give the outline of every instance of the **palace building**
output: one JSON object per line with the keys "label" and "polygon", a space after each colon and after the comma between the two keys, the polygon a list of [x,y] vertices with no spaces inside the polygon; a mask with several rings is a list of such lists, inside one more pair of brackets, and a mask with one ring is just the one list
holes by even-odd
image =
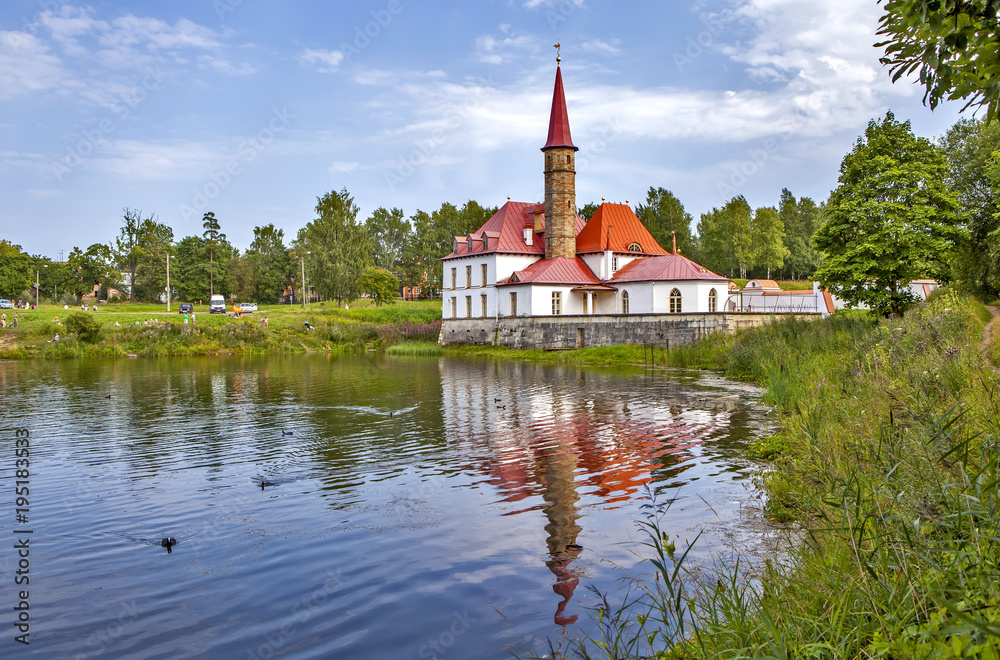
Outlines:
{"label": "palace building", "polygon": [[558,56],[547,139],[544,146],[544,203],[507,201],[484,225],[468,235],[454,237],[452,252],[443,258],[443,318],[448,319],[478,319],[545,316],[710,313],[724,312],[730,288],[729,279],[710,271],[673,250],[669,252],[659,245],[627,204],[603,203],[587,223],[576,212],[575,175],[576,148],[572,138]]}

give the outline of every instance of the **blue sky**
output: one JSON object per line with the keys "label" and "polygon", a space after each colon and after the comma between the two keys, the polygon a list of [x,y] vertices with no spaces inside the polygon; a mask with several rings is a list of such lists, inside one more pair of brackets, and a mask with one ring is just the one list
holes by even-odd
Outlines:
{"label": "blue sky", "polygon": [[254,226],[273,223],[291,237],[312,217],[317,196],[347,187],[366,216],[378,206],[402,208],[407,215],[473,199],[485,205],[543,200],[542,159],[555,66],[553,43],[562,42],[563,74],[578,162],[578,202],[642,200],[650,185],[671,189],[694,217],[742,193],[754,207],[776,204],[781,188],[822,201],[836,184],[839,163],[870,120],[891,109],[927,138],[940,135],[959,118],[955,103],[931,111],[921,104],[921,89],[911,84],[892,85],[873,45],[880,10],[875,0],[467,0],[449,3],[408,0],[339,1],[177,0],[171,3],[27,1],[11,0],[0,8],[0,236],[51,258],[116,236],[123,207],[137,208],[173,227],[176,239],[201,232],[201,214],[211,209],[236,247],[247,247]]}

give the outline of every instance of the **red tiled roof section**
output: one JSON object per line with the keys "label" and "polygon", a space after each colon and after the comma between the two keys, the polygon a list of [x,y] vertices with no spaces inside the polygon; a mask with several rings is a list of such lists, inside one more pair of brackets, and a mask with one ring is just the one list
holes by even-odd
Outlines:
{"label": "red tiled roof section", "polygon": [[620,253],[629,253],[628,247],[633,244],[639,244],[641,251],[634,254],[651,255],[664,255],[669,254],[656,241],[628,205],[620,204],[604,203],[598,209],[577,237],[577,254],[584,254],[601,252],[607,249]]}
{"label": "red tiled roof section", "polygon": [[[481,243],[477,243],[480,249],[475,251],[468,248],[466,236],[456,237],[460,248],[443,258],[443,260],[479,254],[500,253],[536,255],[544,256],[544,233],[532,234],[532,245],[527,245],[524,240],[524,230],[534,228],[534,214],[536,210],[543,211],[544,206],[535,203],[511,202],[505,204],[482,226],[470,234],[479,238],[485,232],[489,239],[489,249],[481,250]],[[585,221],[577,215],[576,228],[578,234],[586,225]]]}
{"label": "red tiled roof section", "polygon": [[630,282],[637,282],[657,280],[716,280],[728,282],[728,278],[719,275],[710,271],[681,255],[667,254],[669,255],[637,259],[632,261],[619,270],[612,279],[611,283]]}
{"label": "red tiled roof section", "polygon": [[577,150],[572,141],[561,74],[561,68],[557,66],[547,141],[542,150],[560,147],[567,147]]}
{"label": "red tiled roof section", "polygon": [[497,286],[520,284],[524,283],[543,284],[557,284],[578,285],[599,284],[599,280],[581,258],[577,257],[573,259],[561,257],[554,257],[549,259],[544,259],[534,263],[524,270],[517,271],[508,279],[497,283]]}

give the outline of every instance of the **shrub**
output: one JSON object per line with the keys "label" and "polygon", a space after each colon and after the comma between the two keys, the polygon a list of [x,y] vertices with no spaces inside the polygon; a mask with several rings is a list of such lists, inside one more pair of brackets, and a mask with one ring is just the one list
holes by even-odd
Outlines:
{"label": "shrub", "polygon": [[89,343],[94,343],[99,339],[101,327],[97,320],[90,314],[82,312],[73,312],[67,318],[65,324],[67,331],[77,335],[80,340]]}

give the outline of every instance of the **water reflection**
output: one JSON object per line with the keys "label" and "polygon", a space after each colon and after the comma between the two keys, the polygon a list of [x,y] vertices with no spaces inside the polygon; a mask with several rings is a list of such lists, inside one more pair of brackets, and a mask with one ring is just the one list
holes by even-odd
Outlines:
{"label": "water reflection", "polygon": [[[507,658],[506,644],[558,636],[562,627],[581,628],[594,597],[582,585],[614,589],[623,572],[638,565],[627,545],[645,488],[683,497],[671,517],[672,533],[705,527],[707,501],[727,526],[733,520],[732,491],[746,472],[734,455],[763,419],[748,398],[732,398],[735,385],[699,373],[644,375],[528,364],[360,357],[299,356],[258,359],[192,359],[1,363],[0,402],[11,426],[29,426],[38,442],[32,465],[40,538],[38,603],[45,603],[45,643],[29,651],[39,657],[66,657],[118,614],[121,603],[134,601],[143,625],[130,627],[107,655],[246,657],[285,625],[295,632],[283,636],[275,657],[418,658],[429,639],[449,641],[446,657]],[[339,578],[335,589],[301,621],[294,607],[333,571]],[[14,504],[0,497],[0,532],[10,528]],[[0,472],[0,490],[13,493],[10,471]],[[170,555],[159,544],[165,536],[178,539]],[[450,627],[462,616],[461,637]]]}
{"label": "water reflection", "polygon": [[553,575],[552,590],[560,597],[553,620],[559,626],[574,624],[579,617],[566,611],[582,575],[572,565],[584,549],[579,521],[588,506],[612,509],[632,502],[640,491],[655,482],[660,489],[675,489],[687,483],[682,476],[695,462],[706,443],[740,442],[747,437],[746,417],[740,426],[732,416],[739,406],[734,395],[716,394],[694,387],[694,377],[623,379],[621,374],[520,363],[474,364],[442,360],[441,368],[445,430],[449,440],[475,458],[463,467],[484,475],[505,502],[527,504],[505,513],[513,516],[537,509],[544,513],[547,555],[544,563]]}

